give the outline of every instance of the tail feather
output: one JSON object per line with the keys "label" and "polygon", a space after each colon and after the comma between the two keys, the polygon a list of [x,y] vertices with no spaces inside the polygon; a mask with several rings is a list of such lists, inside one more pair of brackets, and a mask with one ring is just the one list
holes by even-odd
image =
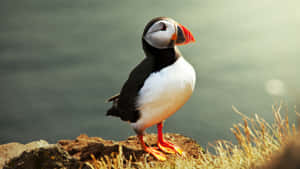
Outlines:
{"label": "tail feather", "polygon": [[106,115],[109,116],[115,116],[119,117],[120,115],[120,113],[117,108],[113,106],[114,107],[112,107],[108,110],[107,111]]}
{"label": "tail feather", "polygon": [[118,101],[120,94],[115,94],[117,95],[112,96],[105,101],[107,102],[111,102],[114,101],[112,102]]}
{"label": "tail feather", "polygon": [[113,103],[112,107],[108,110],[107,111],[106,115],[109,116],[109,115],[111,116],[115,116],[120,117],[120,113],[118,109],[118,106],[119,94],[117,94],[113,96],[108,99],[107,102],[113,102]]}
{"label": "tail feather", "polygon": [[118,107],[119,95],[118,93],[117,95],[113,96],[106,101],[110,102],[114,103],[113,104],[111,108],[107,110],[106,116],[114,116],[118,117],[122,120],[125,121],[136,122],[139,118],[140,115],[139,114],[138,110],[131,110],[133,111],[127,110],[127,113],[123,112],[125,111],[123,110]]}

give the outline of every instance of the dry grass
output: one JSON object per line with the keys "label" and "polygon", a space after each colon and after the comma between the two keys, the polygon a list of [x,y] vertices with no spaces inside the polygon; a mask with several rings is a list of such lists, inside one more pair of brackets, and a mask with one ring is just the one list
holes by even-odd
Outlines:
{"label": "dry grass", "polygon": [[270,124],[256,114],[252,117],[248,117],[241,113],[233,106],[234,111],[241,115],[243,122],[235,125],[231,129],[238,143],[239,144],[234,144],[228,141],[222,140],[216,141],[216,143],[210,146],[215,152],[211,152],[207,151],[201,154],[199,159],[189,159],[185,157],[179,157],[175,159],[170,159],[166,162],[149,162],[145,161],[139,162],[133,162],[130,160],[124,160],[122,153],[122,148],[120,147],[118,154],[113,154],[97,160],[93,155],[92,158],[93,160],[87,163],[91,168],[96,169],[109,168],[107,169],[116,168],[122,168],[126,169],[133,168],[159,168],[163,169],[176,168],[181,169],[186,168],[190,169],[194,168],[209,169],[221,168],[222,169],[244,169],[255,168],[261,165],[270,159],[273,152],[279,151],[280,147],[286,144],[289,137],[296,135],[296,128],[294,122],[291,126],[287,115],[283,119],[280,112],[282,105],[278,106],[273,106],[274,122]]}

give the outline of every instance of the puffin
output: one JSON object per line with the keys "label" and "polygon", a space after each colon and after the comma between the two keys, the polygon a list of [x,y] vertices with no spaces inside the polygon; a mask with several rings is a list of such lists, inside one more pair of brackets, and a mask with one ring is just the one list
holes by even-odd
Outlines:
{"label": "puffin", "polygon": [[[124,84],[119,93],[109,98],[107,101],[112,103],[111,108],[107,110],[106,115],[119,117],[122,121],[128,121],[136,133],[143,150],[151,154],[157,159],[161,161],[165,161],[166,157],[165,153],[173,153],[183,155],[183,150],[178,146],[163,139],[163,121],[172,115],[184,105],[193,93],[196,79],[195,71],[191,64],[186,61],[176,46],[185,45],[196,41],[188,29],[174,20],[168,17],[156,17],[147,23],[142,34],[142,45],[145,55],[144,59],[132,70],[127,80]],[[145,129],[157,124],[157,130],[158,138],[157,147],[153,147],[147,146],[143,139]]]}

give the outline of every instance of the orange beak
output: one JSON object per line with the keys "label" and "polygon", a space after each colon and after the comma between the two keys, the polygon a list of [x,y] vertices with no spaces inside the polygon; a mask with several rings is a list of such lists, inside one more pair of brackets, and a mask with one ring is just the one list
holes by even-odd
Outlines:
{"label": "orange beak", "polygon": [[173,40],[174,40],[176,45],[183,45],[193,42],[195,42],[195,40],[193,36],[189,30],[182,25],[180,24],[178,24],[177,27],[177,32],[173,34],[172,39]]}

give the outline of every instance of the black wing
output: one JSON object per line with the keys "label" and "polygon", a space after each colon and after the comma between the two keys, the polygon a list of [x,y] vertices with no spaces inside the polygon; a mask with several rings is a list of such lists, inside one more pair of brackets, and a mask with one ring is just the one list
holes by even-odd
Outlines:
{"label": "black wing", "polygon": [[137,109],[136,105],[137,101],[136,101],[138,94],[139,90],[142,88],[147,77],[153,72],[154,68],[154,60],[148,57],[146,57],[141,63],[136,66],[130,74],[128,79],[123,86],[119,95],[112,96],[108,101],[112,101],[113,102],[113,106],[107,111],[107,115],[110,115],[119,117],[123,120],[126,121],[135,122],[139,119],[140,115],[139,111]]}

